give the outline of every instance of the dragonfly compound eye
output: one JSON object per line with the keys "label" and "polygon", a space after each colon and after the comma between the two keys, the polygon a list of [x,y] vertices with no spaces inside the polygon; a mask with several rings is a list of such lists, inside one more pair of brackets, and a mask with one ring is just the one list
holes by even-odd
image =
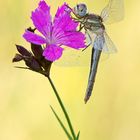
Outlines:
{"label": "dragonfly compound eye", "polygon": [[87,13],[87,8],[85,4],[78,4],[78,5],[74,7],[74,12],[78,17],[82,17],[86,15]]}

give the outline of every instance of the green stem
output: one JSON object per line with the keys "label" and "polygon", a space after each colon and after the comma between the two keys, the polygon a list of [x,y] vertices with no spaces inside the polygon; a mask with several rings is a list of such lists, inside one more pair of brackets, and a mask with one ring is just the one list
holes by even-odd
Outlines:
{"label": "green stem", "polygon": [[62,101],[53,83],[50,77],[49,76],[47,77],[53,89],[57,99],[64,114],[67,121],[69,127],[74,140],[76,140],[77,139],[75,133],[71,122],[68,114]]}

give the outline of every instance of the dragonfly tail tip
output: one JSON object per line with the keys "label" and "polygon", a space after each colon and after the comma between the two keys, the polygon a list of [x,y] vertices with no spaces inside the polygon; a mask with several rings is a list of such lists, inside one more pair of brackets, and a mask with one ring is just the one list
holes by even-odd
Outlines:
{"label": "dragonfly tail tip", "polygon": [[88,103],[89,98],[85,97],[84,101],[86,105],[87,101]]}

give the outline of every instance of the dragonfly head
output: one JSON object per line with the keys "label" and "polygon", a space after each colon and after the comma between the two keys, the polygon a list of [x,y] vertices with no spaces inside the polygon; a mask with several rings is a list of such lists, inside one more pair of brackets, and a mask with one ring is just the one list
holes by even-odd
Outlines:
{"label": "dragonfly head", "polygon": [[80,18],[84,17],[87,13],[87,6],[85,4],[81,3],[82,4],[78,4],[74,7],[73,11],[75,15],[79,18]]}

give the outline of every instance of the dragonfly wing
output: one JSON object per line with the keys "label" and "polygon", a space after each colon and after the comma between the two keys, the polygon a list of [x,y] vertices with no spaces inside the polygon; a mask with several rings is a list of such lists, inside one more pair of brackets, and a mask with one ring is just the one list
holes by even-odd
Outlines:
{"label": "dragonfly wing", "polygon": [[92,43],[93,45],[93,39],[92,41],[93,35],[93,33],[87,32],[85,32],[86,38],[86,44],[89,45],[90,43],[90,45],[87,49],[86,47],[85,50],[81,49],[82,50],[77,50],[70,48],[65,48],[62,56],[59,60],[55,61],[54,64],[58,66],[68,67],[72,67],[87,66],[90,64],[91,55],[92,51],[92,49],[91,45],[93,46]]}
{"label": "dragonfly wing", "polygon": [[104,36],[105,41],[102,49],[103,52],[108,54],[112,53],[116,53],[117,51],[117,49],[113,42],[110,38],[106,32],[105,31]]}
{"label": "dragonfly wing", "polygon": [[55,65],[65,67],[75,67],[84,66],[88,66],[90,62],[91,51],[91,47],[89,47],[83,51],[81,50],[77,50],[69,48],[66,48],[63,53],[62,57],[58,60],[54,62]]}
{"label": "dragonfly wing", "polygon": [[89,43],[92,47],[93,45],[93,43],[96,35],[92,32],[88,30],[88,31],[85,32],[86,40],[86,44],[89,45]]}
{"label": "dragonfly wing", "polygon": [[94,46],[94,49],[103,50],[101,51],[108,54],[112,53],[116,53],[117,51],[117,50],[114,44],[106,32],[103,33],[105,34],[96,35],[93,46]]}
{"label": "dragonfly wing", "polygon": [[102,10],[101,15],[101,16],[103,20],[103,22],[107,23],[105,24],[110,24],[121,21],[124,17],[124,1],[122,0],[109,0],[109,2],[106,7]]}

